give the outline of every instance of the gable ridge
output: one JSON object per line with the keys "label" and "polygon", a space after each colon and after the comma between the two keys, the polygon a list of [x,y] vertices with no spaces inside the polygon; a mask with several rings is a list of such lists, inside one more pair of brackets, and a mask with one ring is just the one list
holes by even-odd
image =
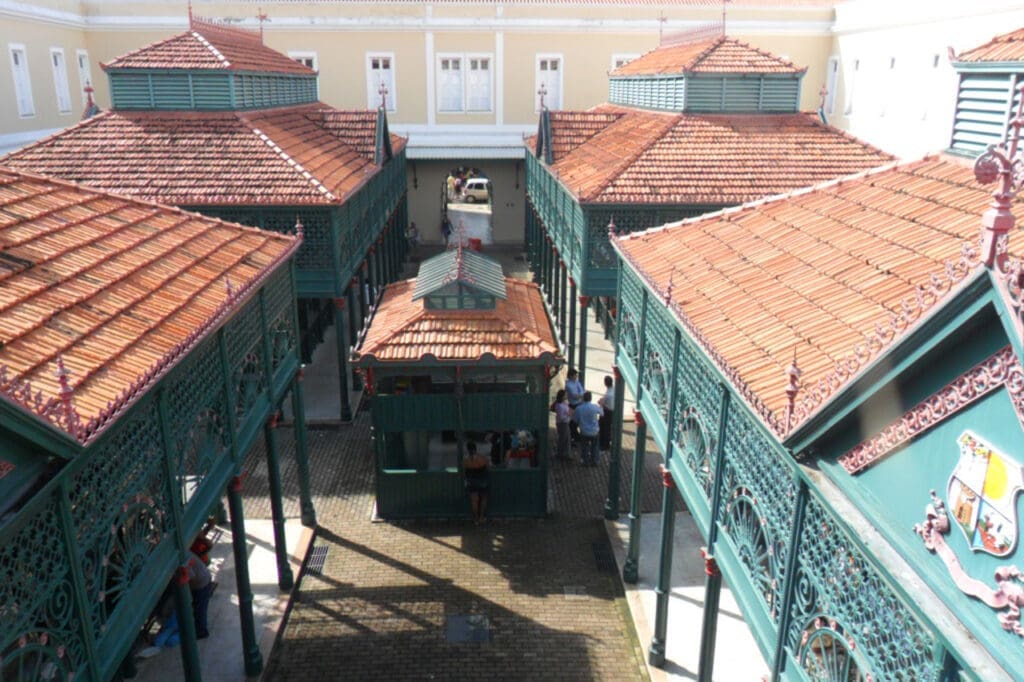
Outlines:
{"label": "gable ridge", "polygon": [[[692,70],[703,61],[709,57],[716,49],[729,39],[725,35],[721,35],[710,42],[707,47],[687,64],[683,66],[683,72]],[[740,41],[733,41],[738,43]]]}
{"label": "gable ridge", "polygon": [[148,44],[117,56],[107,62],[101,62],[100,65],[103,70],[107,70],[111,65],[119,61],[130,59],[144,52],[169,43],[187,34],[176,34],[171,36]]}
{"label": "gable ridge", "polygon": [[[624,172],[661,140],[668,131],[677,125],[682,118],[679,114],[675,114],[665,118],[659,130],[643,145],[639,145],[632,155],[626,158],[613,173],[608,174],[589,194],[590,197],[597,197],[602,193]],[[610,125],[620,122],[623,118],[619,118]],[[602,131],[607,130],[608,125]],[[584,199],[581,195],[579,199]]]}
{"label": "gable ridge", "polygon": [[202,35],[193,29],[189,34],[196,39],[213,54],[215,58],[227,67],[230,68],[232,63],[213,45]]}

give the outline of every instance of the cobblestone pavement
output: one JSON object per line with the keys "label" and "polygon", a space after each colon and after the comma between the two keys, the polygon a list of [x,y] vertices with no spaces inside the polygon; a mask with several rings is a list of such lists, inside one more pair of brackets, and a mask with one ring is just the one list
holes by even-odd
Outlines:
{"label": "cobblestone pavement", "polygon": [[[646,680],[642,652],[632,628],[601,516],[606,495],[607,461],[595,470],[557,461],[552,474],[553,513],[547,519],[493,520],[479,527],[465,521],[372,522],[373,476],[368,414],[362,411],[352,425],[338,429],[308,431],[314,494],[319,526],[315,548],[328,552],[320,575],[305,570],[295,594],[290,615],[268,664],[266,680],[346,679]],[[270,517],[263,448],[255,447],[246,461],[245,514],[253,519]],[[278,432],[287,515],[299,515],[292,429],[282,428]],[[660,504],[659,457],[650,446],[644,476],[643,511],[656,511]],[[633,424],[626,423],[621,508],[628,509]],[[487,641],[452,642],[460,636],[486,636]]]}

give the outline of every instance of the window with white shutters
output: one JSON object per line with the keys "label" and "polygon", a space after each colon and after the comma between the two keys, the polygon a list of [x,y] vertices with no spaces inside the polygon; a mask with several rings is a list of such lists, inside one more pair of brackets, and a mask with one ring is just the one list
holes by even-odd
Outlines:
{"label": "window with white shutters", "polygon": [[540,110],[541,98],[539,91],[544,90],[544,105],[549,109],[562,109],[562,56],[550,55],[537,55],[536,86],[535,105],[538,111]]}
{"label": "window with white shutters", "polygon": [[10,53],[14,82],[15,96],[18,112],[21,117],[29,117],[35,114],[33,97],[25,47],[21,45],[10,45]]}
{"label": "window with white shutters", "polygon": [[463,112],[463,91],[462,58],[458,56],[450,56],[440,55],[438,59],[439,71],[437,80],[438,88],[438,110],[444,112]]}
{"label": "window with white shutters", "polygon": [[85,91],[86,86],[92,84],[91,69],[88,53],[84,50],[77,50],[76,57],[78,69],[79,86],[79,90],[83,107],[87,105],[88,97]]}
{"label": "window with white shutters", "polygon": [[367,57],[367,87],[368,107],[375,109],[380,105],[382,85],[387,90],[386,97],[386,111],[395,111],[396,107],[397,95],[395,88],[395,62],[393,54],[385,53],[369,53]]}
{"label": "window with white shutters", "polygon": [[66,64],[63,50],[59,48],[51,48],[50,55],[57,104],[59,113],[66,114],[71,112],[71,101]]}
{"label": "window with white shutters", "polygon": [[491,58],[487,56],[468,57],[469,68],[466,85],[467,109],[474,112],[486,112],[491,110],[492,88],[492,81]]}

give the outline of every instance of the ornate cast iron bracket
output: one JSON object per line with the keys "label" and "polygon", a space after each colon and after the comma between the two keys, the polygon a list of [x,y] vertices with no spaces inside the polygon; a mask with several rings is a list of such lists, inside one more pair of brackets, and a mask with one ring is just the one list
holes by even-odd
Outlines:
{"label": "ornate cast iron bracket", "polygon": [[976,598],[996,611],[1006,611],[996,615],[1003,629],[1024,638],[1024,627],[1021,623],[1021,609],[1024,605],[1024,583],[1021,570],[1015,565],[1000,566],[995,572],[996,589],[967,574],[953,551],[945,542],[944,535],[949,532],[950,524],[945,503],[931,490],[931,503],[927,505],[925,521],[914,526],[914,530],[922,539],[926,548],[940,557],[945,564],[955,585],[965,594]]}

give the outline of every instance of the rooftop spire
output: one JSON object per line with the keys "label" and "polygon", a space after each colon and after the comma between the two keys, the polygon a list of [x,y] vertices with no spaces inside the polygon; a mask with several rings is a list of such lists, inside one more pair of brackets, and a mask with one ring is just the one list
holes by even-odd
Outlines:
{"label": "rooftop spire", "polygon": [[94,116],[100,112],[99,108],[95,103],[93,96],[94,89],[91,85],[91,83],[87,81],[83,90],[86,94],[86,104],[83,111],[82,120],[85,120]]}
{"label": "rooftop spire", "polygon": [[381,80],[380,85],[378,92],[381,98],[380,108],[386,111],[387,105],[386,99],[389,92],[388,88],[383,80]]}
{"label": "rooftop spire", "polygon": [[1019,103],[1016,113],[1008,125],[1006,136],[1000,145],[989,145],[987,150],[977,158],[974,167],[975,176],[982,185],[997,182],[989,208],[982,216],[981,260],[986,267],[1004,270],[1007,258],[1009,234],[1015,223],[1015,218],[1011,210],[1014,198],[1024,183],[1024,155],[1019,148],[1021,129],[1024,125],[1024,83],[1016,88]]}
{"label": "rooftop spire", "polygon": [[263,13],[261,8],[258,8],[256,18],[259,24],[259,34],[261,45],[264,41],[263,26],[264,22],[268,20],[268,15],[265,13]]}
{"label": "rooftop spire", "polygon": [[797,364],[796,348],[794,346],[794,354],[792,362],[786,371],[788,382],[785,392],[787,396],[786,425],[787,432],[791,428],[794,416],[795,404],[795,400],[800,388],[799,381],[802,373]]}
{"label": "rooftop spire", "polygon": [[539,110],[542,111],[546,109],[544,99],[547,93],[546,85],[542,82],[540,87],[537,92],[539,96]]}
{"label": "rooftop spire", "polygon": [[65,366],[62,355],[58,355],[56,375],[59,382],[59,395],[62,407],[62,417],[68,432],[76,439],[78,439],[80,422],[77,412],[72,403],[74,389],[70,384],[69,377],[71,373]]}

